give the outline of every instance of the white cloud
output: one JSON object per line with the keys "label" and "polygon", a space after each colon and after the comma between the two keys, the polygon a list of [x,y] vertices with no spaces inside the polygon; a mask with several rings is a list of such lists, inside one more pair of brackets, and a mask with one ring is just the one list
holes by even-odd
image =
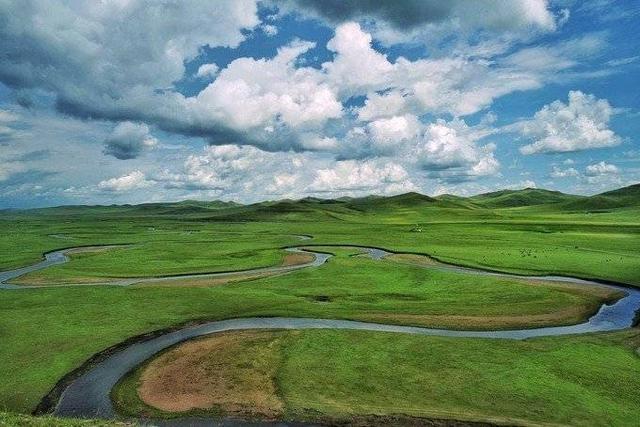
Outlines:
{"label": "white cloud", "polygon": [[396,90],[393,90],[383,94],[373,93],[368,95],[363,106],[357,110],[358,119],[362,121],[372,120],[383,117],[395,116],[401,113],[406,107],[406,103],[405,96]]}
{"label": "white cloud", "polygon": [[537,185],[535,181],[531,180],[523,180],[516,184],[509,185],[507,188],[514,189],[535,188],[537,188]]}
{"label": "white cloud", "polygon": [[383,88],[389,83],[394,66],[387,60],[386,56],[374,50],[371,45],[372,41],[371,35],[363,31],[358,23],[350,22],[341,25],[336,28],[334,37],[327,44],[327,49],[336,53],[332,61],[324,63],[322,67],[326,71],[328,78],[338,90],[342,92],[343,98],[355,94]]}
{"label": "white cloud", "polygon": [[435,175],[456,179],[469,178],[481,176],[494,175],[498,172],[500,164],[494,156],[496,145],[488,144],[479,147],[476,142],[487,135],[488,130],[468,127],[462,120],[455,120],[449,123],[439,119],[437,122],[427,125],[425,131],[417,145],[412,149],[410,157],[415,160],[420,167],[433,171]]}
{"label": "white cloud", "polygon": [[351,160],[337,162],[330,168],[317,170],[308,190],[312,192],[338,194],[369,193],[374,191],[378,193],[396,193],[410,191],[415,188],[404,168],[398,164],[386,162],[383,163],[371,160],[360,162]]}
{"label": "white cloud", "polygon": [[200,78],[210,78],[208,79],[215,77],[219,70],[219,67],[214,63],[205,63],[207,64],[202,64],[198,69],[196,73],[196,76]]}
{"label": "white cloud", "polygon": [[104,154],[112,156],[121,160],[137,158],[144,150],[157,146],[158,141],[150,133],[149,127],[144,124],[126,121],[118,124],[104,142]]}
{"label": "white cloud", "polygon": [[242,147],[233,145],[207,147],[201,155],[190,155],[178,171],[166,170],[154,176],[154,180],[163,184],[166,189],[175,189],[204,191],[209,195],[217,197],[224,195],[231,198],[255,200],[272,198],[297,197],[310,194],[337,197],[344,195],[362,195],[372,193],[396,193],[416,188],[404,167],[394,162],[371,159],[363,161],[349,160],[337,162],[312,153],[299,153],[265,152],[253,147]]}
{"label": "white cloud", "polygon": [[[513,92],[539,88],[546,82],[557,78],[559,73],[572,69],[584,58],[604,48],[606,44],[601,34],[593,34],[569,40],[556,45],[522,49],[496,58],[504,49],[496,52],[490,49],[485,52],[479,47],[446,56],[411,61],[401,56],[393,63],[371,47],[371,36],[354,22],[340,25],[336,30],[336,36],[329,43],[337,53],[334,61],[323,64],[333,85],[343,98],[360,93],[367,93],[367,99],[364,106],[357,110],[359,120],[367,120],[410,112],[419,116],[428,112],[437,114],[448,113],[458,117],[475,113],[487,107],[497,98]],[[352,45],[349,40],[357,40]],[[383,94],[375,93],[386,90]]]}
{"label": "white cloud", "polygon": [[[394,2],[345,2],[344,8],[361,10],[343,15],[327,45],[331,59],[327,61],[325,49],[312,42],[296,40],[280,48],[275,57],[240,57],[220,69],[211,60],[207,46],[236,46],[278,32],[276,26],[259,22],[255,1],[176,1],[148,2],[133,0],[86,5],[57,1],[31,0],[28,8],[0,2],[0,40],[0,81],[16,89],[16,96],[36,90],[48,103],[98,130],[75,132],[77,141],[105,141],[104,152],[119,159],[138,159],[124,163],[100,156],[100,177],[87,165],[69,164],[70,172],[56,164],[47,180],[57,182],[79,173],[78,188],[109,190],[128,186],[164,185],[167,193],[248,198],[296,195],[390,192],[413,185],[452,184],[474,180],[477,189],[499,176],[498,148],[487,139],[496,124],[488,119],[469,127],[499,97],[580,76],[581,65],[606,47],[606,35],[597,33],[552,44],[529,44],[540,31],[553,31],[568,15],[554,16],[546,1],[410,2],[400,6],[416,8],[416,21],[408,26],[390,24],[399,5]],[[570,151],[618,144],[620,140],[607,125],[613,110],[607,101],[572,91],[567,104],[556,100],[530,119],[511,128],[530,138],[522,152]],[[430,53],[419,59],[397,56],[403,49],[379,50],[381,39],[372,40],[386,27],[406,34],[447,33],[454,41],[444,40],[442,46],[419,41]],[[181,148],[169,153],[161,146],[147,157],[140,154],[158,143],[149,129],[177,134],[162,137],[179,139]],[[101,145],[74,142],[73,149],[87,157],[100,155]],[[56,133],[55,159],[68,159],[61,128]],[[0,140],[16,130],[0,109]],[[215,146],[194,154],[188,140],[193,136]],[[197,95],[182,95],[184,81],[207,86]],[[485,30],[504,32],[523,31],[527,36],[486,37]],[[551,171],[552,175],[574,176],[577,170],[562,166]],[[185,75],[185,64],[204,63],[194,74]],[[0,176],[23,175],[3,163]],[[264,19],[279,26],[280,15]],[[426,10],[442,10],[441,15],[424,14]],[[37,131],[42,142],[47,132]],[[285,34],[270,40],[270,46]],[[119,201],[132,193],[122,193]]]}
{"label": "white cloud", "polygon": [[384,118],[379,118],[364,125],[353,127],[339,145],[338,151],[342,159],[359,159],[385,156],[411,168],[426,171],[432,176],[452,181],[468,180],[483,176],[497,175],[501,163],[494,156],[496,145],[488,142],[483,145],[479,141],[495,132],[483,123],[470,128],[462,119],[455,119],[449,122],[441,120],[426,124],[421,123],[416,116],[409,114]]}
{"label": "white cloud", "polygon": [[146,180],[145,174],[138,170],[135,170],[122,176],[101,181],[97,186],[99,190],[110,192],[120,192],[143,188],[151,185],[151,182]]}
{"label": "white cloud", "polygon": [[589,176],[614,175],[619,173],[619,169],[615,165],[604,162],[606,161],[602,161],[597,163],[586,166],[585,173],[588,177]]}
{"label": "white cloud", "polygon": [[511,126],[510,129],[517,130],[525,137],[533,140],[533,143],[521,147],[520,151],[524,154],[570,152],[596,148],[611,147],[620,144],[621,140],[608,126],[613,110],[606,99],[598,99],[592,95],[585,94],[579,91],[570,91],[568,104],[558,100],[545,106],[534,115],[533,119],[524,121]]}
{"label": "white cloud", "polygon": [[[206,138],[209,143],[252,145],[272,151],[316,149],[318,140],[326,151],[330,142],[343,137],[351,126],[348,120],[338,125],[335,119],[344,119],[344,103],[350,96],[368,96],[365,105],[355,112],[361,122],[411,114],[420,118],[426,114],[462,116],[475,113],[489,106],[495,98],[517,91],[540,87],[553,74],[577,64],[568,43],[561,49],[545,48],[543,53],[496,57],[495,51],[471,51],[413,61],[400,57],[393,62],[373,48],[371,34],[354,21],[339,24],[326,47],[336,55],[320,67],[302,66],[316,44],[297,40],[280,48],[275,58],[238,58],[221,70],[213,63],[203,64],[196,72],[197,77],[216,78],[196,96],[185,96],[176,90],[175,83],[185,77],[185,63],[201,54],[203,46],[236,46],[245,39],[248,30],[260,25],[255,1],[180,2],[173,0],[151,4],[133,0],[125,3],[70,8],[63,2],[35,2],[31,11],[14,10],[9,6],[0,7],[0,16],[5,15],[12,24],[0,30],[0,55],[11,59],[0,64],[0,80],[25,88],[38,87],[55,94],[59,108],[75,116],[144,122],[165,131]],[[554,21],[545,2],[510,2],[504,5],[485,4],[481,8],[496,9],[490,16],[471,11],[481,6],[428,6],[447,9],[444,17],[496,28],[509,24],[550,28]],[[597,44],[592,40],[572,43],[577,53]],[[28,22],[44,21],[38,31],[31,31]],[[550,51],[555,55],[551,60],[539,60]],[[56,37],[61,32],[70,37]]]}
{"label": "white cloud", "polygon": [[56,93],[63,107],[73,113],[107,117],[138,106],[143,100],[147,109],[154,104],[148,100],[157,98],[154,94],[156,90],[169,87],[183,76],[185,62],[197,56],[204,45],[235,47],[246,38],[242,31],[259,25],[256,0],[210,1],[206,0],[149,2],[138,0],[114,2],[68,2],[60,0],[33,0],[26,5],[22,2],[0,2],[0,37],[3,41],[0,47],[0,79],[19,87],[39,87]]}
{"label": "white cloud", "polygon": [[264,138],[268,144],[273,144],[281,127],[306,129],[321,126],[327,119],[340,117],[342,113],[342,106],[328,86],[324,83],[320,71],[310,68],[295,68],[295,62],[298,57],[313,47],[313,43],[300,41],[296,41],[278,50],[278,54],[272,60],[245,58],[235,60],[219,73],[218,78],[205,89],[189,104],[200,122],[210,121],[223,122],[235,129],[246,131],[253,129],[256,138]]}
{"label": "white cloud", "polygon": [[552,178],[557,178],[576,177],[580,175],[580,174],[575,168],[569,167],[571,168],[562,169],[557,166],[553,166],[549,176]]}
{"label": "white cloud", "polygon": [[266,152],[250,146],[226,145],[206,147],[202,154],[188,156],[181,168],[177,171],[165,170],[153,178],[157,181],[162,182],[167,189],[203,190],[212,192],[213,195],[228,194],[241,195],[246,192],[256,195],[267,196],[270,192],[281,194],[280,187],[296,180],[290,176],[296,176],[300,174],[306,161],[303,155],[294,153],[276,153]]}
{"label": "white cloud", "polygon": [[263,24],[261,27],[263,32],[268,36],[270,37],[274,36],[278,34],[278,29],[276,26],[268,24]]}

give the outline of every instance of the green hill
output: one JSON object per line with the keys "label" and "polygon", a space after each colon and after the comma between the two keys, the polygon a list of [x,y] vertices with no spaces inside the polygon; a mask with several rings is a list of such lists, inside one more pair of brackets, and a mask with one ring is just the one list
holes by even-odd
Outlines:
{"label": "green hill", "polygon": [[[328,219],[355,220],[358,216],[409,222],[462,219],[469,217],[491,219],[522,212],[520,208],[537,213],[577,213],[608,212],[615,209],[640,207],[640,183],[589,197],[541,189],[504,190],[465,197],[448,194],[432,197],[414,192],[390,196],[341,197],[336,199],[324,199],[316,197],[308,197],[297,200],[286,199],[243,205],[235,202],[186,200],[179,202],[148,203],[135,205],[85,206],[65,206],[28,210],[29,214],[48,216],[71,216],[110,217],[118,216],[143,217],[153,216],[207,218],[216,221],[258,221],[267,220],[284,221],[289,220],[312,221]],[[3,215],[18,214],[22,211],[6,210]]]}
{"label": "green hill", "polygon": [[504,190],[482,194],[470,197],[468,200],[479,206],[487,208],[509,208],[540,205],[565,203],[583,199],[583,196],[572,195],[563,193],[558,191],[530,188],[519,190]]}
{"label": "green hill", "polygon": [[636,184],[595,195],[590,197],[586,197],[582,199],[573,201],[564,205],[564,209],[571,210],[599,211],[619,208],[636,207],[640,207],[640,184]]}
{"label": "green hill", "polygon": [[403,194],[386,197],[367,197],[350,200],[347,205],[361,211],[385,210],[399,208],[415,208],[427,205],[432,205],[438,202],[437,200],[428,196],[414,192],[409,192]]}

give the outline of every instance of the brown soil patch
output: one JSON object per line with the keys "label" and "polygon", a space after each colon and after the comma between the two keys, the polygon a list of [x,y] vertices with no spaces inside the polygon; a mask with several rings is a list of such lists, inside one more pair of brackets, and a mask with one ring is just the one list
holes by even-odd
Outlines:
{"label": "brown soil patch", "polygon": [[590,296],[596,297],[608,303],[612,303],[625,296],[625,292],[618,290],[598,285],[580,284],[558,281],[548,281],[524,278],[526,279],[518,279],[519,283],[541,286],[545,286],[550,288],[563,290],[574,294]]}
{"label": "brown soil patch", "polygon": [[532,328],[573,324],[583,321],[591,312],[584,306],[573,306],[551,313],[547,313],[527,315],[489,316],[439,315],[417,314],[381,313],[372,313],[365,316],[358,316],[360,320],[372,321],[381,323],[390,322],[401,324],[408,324],[420,326],[476,330]]}
{"label": "brown soil patch", "polygon": [[256,274],[247,273],[249,274],[233,275],[218,277],[196,277],[184,278],[176,277],[169,280],[146,281],[135,284],[135,286],[154,286],[173,287],[177,286],[194,287],[199,287],[218,286],[230,283],[256,279],[273,275],[272,273],[254,273]]}
{"label": "brown soil patch", "polygon": [[313,254],[301,252],[294,252],[290,253],[287,253],[283,259],[282,266],[292,266],[306,264],[314,261],[315,257]]}
{"label": "brown soil patch", "polygon": [[281,360],[281,348],[284,332],[262,331],[233,331],[198,340],[190,341],[166,352],[147,365],[141,375],[138,393],[140,397],[147,405],[169,412],[182,412],[197,409],[216,409],[230,415],[251,416],[273,419],[282,415],[284,405],[278,396],[275,381],[276,374]]}
{"label": "brown soil patch", "polygon": [[405,264],[415,265],[422,266],[435,266],[440,264],[435,260],[427,256],[414,254],[407,254],[400,253],[396,254],[391,254],[385,257],[385,260],[388,260]]}

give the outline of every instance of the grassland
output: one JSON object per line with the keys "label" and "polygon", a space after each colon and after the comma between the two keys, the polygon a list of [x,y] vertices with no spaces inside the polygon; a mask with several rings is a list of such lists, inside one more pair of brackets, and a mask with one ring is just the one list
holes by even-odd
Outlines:
{"label": "grassland", "polygon": [[291,274],[209,287],[153,286],[129,287],[70,287],[7,291],[0,300],[0,320],[3,345],[0,354],[0,364],[7,368],[7,374],[0,386],[0,399],[8,408],[24,411],[32,410],[44,394],[65,374],[99,351],[135,335],[192,321],[257,316],[289,316],[355,319],[391,323],[474,329],[525,327],[579,322],[595,311],[601,302],[615,296],[582,288],[532,285],[515,280],[473,276],[427,269],[421,267],[349,256],[358,252],[352,249],[330,248],[338,255],[325,266],[297,271]]}
{"label": "grassland", "polygon": [[91,420],[63,419],[50,416],[38,416],[38,417],[22,414],[0,412],[0,427],[12,427],[16,426],[25,427],[131,427],[138,424],[129,422],[111,421],[99,420],[95,419]]}
{"label": "grassland", "polygon": [[[86,254],[69,263],[23,277],[20,281],[25,283],[94,281],[111,277],[139,277],[251,268],[277,264],[284,256],[279,247],[299,243],[296,234],[314,235],[314,243],[371,245],[404,252],[426,253],[444,261],[476,267],[526,274],[560,274],[640,285],[640,202],[629,204],[635,198],[635,186],[629,195],[620,196],[621,207],[597,210],[577,209],[576,203],[591,204],[600,199],[569,197],[562,203],[531,204],[539,192],[509,193],[514,200],[506,204],[530,202],[517,207],[487,208],[476,199],[439,200],[411,194],[397,197],[332,201],[309,200],[208,209],[198,205],[189,210],[183,204],[169,210],[168,206],[136,208],[64,208],[0,215],[0,228],[8,237],[0,242],[0,249],[4,255],[0,260],[0,268],[10,268],[37,261],[43,252],[57,248],[90,244],[131,243],[133,247],[97,254]],[[417,224],[423,232],[412,232]]]}
{"label": "grassland", "polygon": [[[524,342],[442,338],[366,332],[316,330],[312,331],[267,332],[261,331],[213,336],[178,346],[144,365],[119,384],[113,395],[125,413],[167,417],[206,413],[294,419],[346,421],[368,419],[368,424],[383,424],[396,415],[521,424],[594,426],[635,425],[640,417],[640,392],[635,381],[640,372],[640,358],[633,350],[640,345],[640,331],[562,338],[541,338]],[[195,407],[183,406],[178,402],[197,402]],[[162,382],[173,378],[175,387]],[[181,387],[186,377],[190,382]]]}
{"label": "grassland", "polygon": [[[560,274],[640,285],[640,199],[632,189],[591,198],[526,191],[466,199],[446,195],[436,199],[414,194],[386,198],[372,197],[363,199],[282,201],[246,206],[199,202],[119,207],[66,207],[23,212],[11,211],[0,213],[0,228],[4,237],[0,242],[0,269],[19,267],[39,260],[43,252],[67,247],[102,244],[129,244],[126,248],[75,254],[69,263],[21,277],[18,281],[31,284],[99,281],[106,278],[139,277],[244,269],[283,263],[285,254],[281,247],[307,243],[315,245],[354,244],[376,246],[397,251],[431,255],[440,260],[489,269],[528,274]],[[575,323],[592,314],[602,301],[611,300],[615,295],[558,285],[538,285],[510,279],[482,277],[435,270],[412,264],[416,258],[379,261],[354,256],[354,249],[331,248],[338,255],[325,266],[275,277],[246,277],[232,283],[186,281],[176,286],[90,287],[31,289],[3,292],[0,301],[0,363],[5,369],[0,388],[0,408],[29,413],[56,381],[94,354],[129,337],[190,322],[248,316],[290,316],[339,318],[466,329],[529,327]],[[479,371],[486,368],[481,359],[498,366],[512,353],[493,353],[482,344],[463,344],[477,353],[466,366]],[[369,339],[369,358],[387,357],[377,337]],[[535,357],[537,346],[515,344],[521,357]],[[598,342],[600,347],[620,348],[619,342],[607,339]],[[565,362],[574,356],[563,343]],[[312,235],[314,239],[302,242],[296,235]],[[503,380],[497,370],[491,371],[496,383]],[[551,373],[544,371],[538,379],[543,384]],[[326,403],[323,412],[340,415]],[[468,401],[478,397],[469,392]],[[553,342],[560,346],[565,337]],[[597,405],[600,394],[590,404]]]}

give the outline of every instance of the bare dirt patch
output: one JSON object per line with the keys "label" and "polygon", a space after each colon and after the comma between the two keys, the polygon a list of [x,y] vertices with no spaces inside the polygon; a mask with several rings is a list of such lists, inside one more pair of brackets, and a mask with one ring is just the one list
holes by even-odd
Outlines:
{"label": "bare dirt patch", "polygon": [[362,320],[384,323],[389,322],[400,324],[409,324],[419,326],[459,329],[480,330],[507,329],[532,328],[575,324],[584,321],[592,312],[585,306],[574,306],[550,313],[532,314],[528,315],[490,316],[486,315],[478,316],[448,315],[412,314],[390,313],[373,313],[358,317]]}
{"label": "bare dirt patch", "polygon": [[306,264],[314,261],[315,257],[312,253],[298,252],[293,252],[291,253],[287,253],[283,259],[282,266],[292,266]]}
{"label": "bare dirt patch", "polygon": [[218,410],[226,414],[274,419],[282,415],[284,405],[278,396],[275,381],[278,368],[281,362],[281,347],[285,332],[263,331],[236,331],[220,334],[207,338],[187,342],[164,353],[147,365],[141,375],[138,390],[139,398],[148,405],[167,412],[183,412],[193,410]]}
{"label": "bare dirt patch", "polygon": [[412,254],[399,253],[397,254],[391,254],[386,256],[384,260],[388,260],[405,264],[415,265],[422,266],[435,266],[442,265],[432,258],[424,255]]}
{"label": "bare dirt patch", "polygon": [[230,283],[252,280],[273,275],[273,273],[248,273],[246,274],[242,274],[217,277],[206,276],[200,277],[192,277],[186,278],[176,277],[169,280],[157,280],[140,282],[135,284],[135,286],[156,286],[173,287],[177,286],[194,287],[203,287],[224,285]]}

